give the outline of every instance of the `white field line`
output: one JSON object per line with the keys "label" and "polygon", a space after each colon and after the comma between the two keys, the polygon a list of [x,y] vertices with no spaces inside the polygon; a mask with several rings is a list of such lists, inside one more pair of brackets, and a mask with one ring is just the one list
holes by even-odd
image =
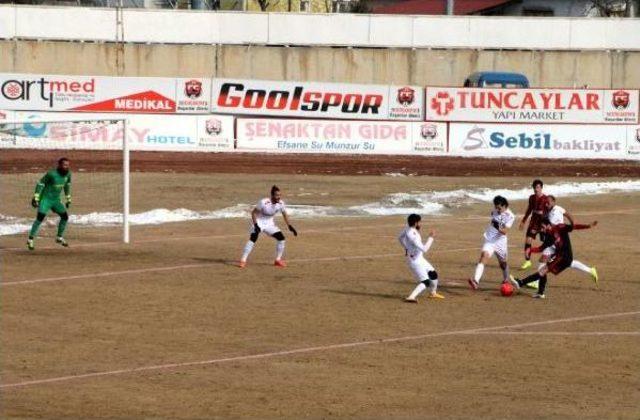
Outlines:
{"label": "white field line", "polygon": [[[186,264],[162,267],[154,267],[115,271],[109,271],[77,275],[13,281],[4,282],[0,282],[0,287],[15,286],[39,283],[62,282],[62,281],[88,279],[137,274],[201,268],[219,265],[217,261],[216,263],[206,263]],[[364,260],[375,258],[389,258],[391,257],[402,258],[402,253],[387,253],[385,254],[374,254],[351,256],[343,256],[293,259],[287,261],[290,264],[316,262],[339,261]],[[479,247],[462,248],[448,249],[437,252],[439,253],[461,252],[464,251],[479,250]]]}
{"label": "white field line", "polygon": [[639,315],[640,311],[633,311],[557,319],[517,324],[449,331],[391,338],[375,339],[309,347],[246,355],[225,357],[199,361],[169,363],[163,364],[79,374],[9,383],[0,385],[0,389],[18,388],[36,385],[65,382],[74,380],[103,377],[135,373],[185,368],[195,366],[212,365],[233,362],[272,358],[282,356],[296,355],[309,353],[368,346],[380,344],[406,342],[434,338],[452,336],[460,336],[513,328],[519,328],[602,319]]}
{"label": "white field line", "polygon": [[[166,236],[157,238],[153,238],[134,240],[133,244],[153,243],[158,242],[207,239],[213,240],[218,239],[226,239],[238,237],[246,237],[246,233],[241,234],[209,235],[178,236],[176,237]],[[373,224],[350,227],[345,227],[337,229],[314,229],[306,230],[300,233],[332,234],[341,233],[345,231],[352,231],[399,227],[398,223],[392,224]],[[480,220],[485,220],[487,216],[468,216],[457,218],[451,215],[429,215],[429,224],[437,224],[445,222],[456,223]],[[640,212],[640,209],[623,209],[619,210],[613,210],[582,212],[573,213],[574,215],[583,216],[609,214],[631,214]],[[81,243],[71,245],[74,248],[110,246],[119,246],[123,245],[122,241],[107,241],[103,242]],[[26,251],[24,247],[13,247],[9,248],[1,248],[0,252],[7,251]],[[51,245],[49,246],[39,246],[37,250],[59,248],[59,245]],[[393,217],[391,216],[371,216],[372,220],[376,217]],[[140,227],[150,227],[155,225],[144,225]],[[367,218],[364,215],[358,219]],[[184,222],[170,222],[173,223],[186,223]]]}
{"label": "white field line", "polygon": [[540,336],[640,336],[640,331],[591,331],[583,332],[555,331],[480,331],[476,332],[465,334],[467,335],[496,335],[519,336],[523,335]]}

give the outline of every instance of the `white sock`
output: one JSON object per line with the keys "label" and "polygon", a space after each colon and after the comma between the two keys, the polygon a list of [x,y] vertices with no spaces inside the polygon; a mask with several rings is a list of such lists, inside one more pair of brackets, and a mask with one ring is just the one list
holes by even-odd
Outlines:
{"label": "white sock", "polygon": [[539,272],[542,268],[546,266],[546,263],[539,263],[537,270]]}
{"label": "white sock", "polygon": [[591,268],[582,263],[576,260],[572,260],[574,261],[571,264],[571,268],[573,268],[582,271],[586,273],[591,274]]}
{"label": "white sock", "polygon": [[426,288],[426,287],[423,283],[419,283],[415,288],[410,295],[408,299],[416,299],[418,295],[420,295]]}
{"label": "white sock", "polygon": [[253,241],[248,241],[245,246],[244,249],[243,254],[241,258],[241,261],[246,262],[248,257],[252,250],[255,244]]}
{"label": "white sock", "polygon": [[282,240],[284,241],[277,241],[276,250],[276,260],[281,260],[285,249],[285,243],[286,241]]}
{"label": "white sock", "polygon": [[503,270],[502,268],[503,274],[503,279],[505,282],[508,281],[509,277],[509,268],[507,264]]}
{"label": "white sock", "polygon": [[430,293],[435,293],[437,290],[438,285],[438,281],[436,278],[435,280],[431,280],[430,283],[429,289]]}
{"label": "white sock", "polygon": [[481,278],[483,274],[484,268],[484,264],[482,263],[478,263],[475,270],[474,279],[477,282],[475,283],[479,283]]}

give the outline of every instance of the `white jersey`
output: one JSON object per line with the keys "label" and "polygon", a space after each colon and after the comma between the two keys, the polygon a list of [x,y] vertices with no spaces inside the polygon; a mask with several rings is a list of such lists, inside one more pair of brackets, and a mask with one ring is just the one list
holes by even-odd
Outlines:
{"label": "white jersey", "polygon": [[548,213],[547,217],[551,224],[552,225],[556,225],[564,223],[564,215],[566,212],[566,210],[560,206],[556,205],[548,212]]}
{"label": "white jersey", "polygon": [[270,198],[265,198],[260,200],[256,206],[258,212],[257,218],[259,222],[273,222],[273,219],[276,214],[286,212],[285,202],[281,200],[277,203],[273,203]]}
{"label": "white jersey", "polygon": [[429,279],[429,272],[434,271],[434,267],[425,259],[423,254],[427,252],[433,243],[433,238],[429,237],[426,243],[422,243],[422,239],[418,230],[412,227],[406,226],[401,232],[398,239],[404,249],[405,249],[407,262],[409,268],[413,274],[416,281],[421,282]]}
{"label": "white jersey", "polygon": [[497,222],[501,228],[511,228],[515,220],[514,214],[508,209],[501,213],[494,209],[491,213],[491,219],[489,224],[485,230],[484,235],[485,241],[490,242],[494,242],[499,241],[506,237],[497,229],[493,226],[493,222]]}
{"label": "white jersey", "polygon": [[[548,212],[547,217],[551,225],[556,225],[564,223],[564,215],[566,212],[566,210],[560,206],[554,204],[554,207]],[[555,244],[551,245],[543,250],[542,254],[548,258],[549,258],[555,254],[556,250]]]}
{"label": "white jersey", "polygon": [[421,236],[418,230],[413,227],[406,226],[401,232],[398,238],[399,241],[405,250],[408,257],[413,260],[423,257],[423,254],[429,250],[433,242],[433,238],[429,237],[426,243],[423,244]]}

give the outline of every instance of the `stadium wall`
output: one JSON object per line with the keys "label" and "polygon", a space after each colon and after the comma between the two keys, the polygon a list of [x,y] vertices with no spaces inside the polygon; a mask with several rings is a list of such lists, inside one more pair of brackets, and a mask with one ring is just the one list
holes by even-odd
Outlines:
{"label": "stadium wall", "polygon": [[579,50],[600,50],[605,49],[640,50],[640,19],[609,18],[605,19],[575,18],[505,17],[470,16],[416,16],[394,15],[220,12],[186,11],[150,9],[125,9],[122,14],[122,31],[117,31],[118,19],[114,9],[0,5],[0,38],[14,39],[70,40],[87,41],[198,44],[237,44],[326,46],[439,48]]}
{"label": "stadium wall", "polygon": [[118,37],[116,14],[112,9],[0,5],[0,72],[183,77],[229,77],[276,80],[460,86],[467,75],[475,71],[497,70],[523,72],[537,87],[569,87],[638,88],[640,82],[640,19],[532,18],[460,16],[406,16],[286,13],[245,13],[126,9],[123,14],[122,37]]}
{"label": "stadium wall", "polygon": [[5,40],[0,42],[0,72],[120,76],[209,77],[231,77],[251,79],[315,81],[378,84],[396,84],[461,86],[466,76],[475,71],[514,71],[526,74],[534,87],[569,87],[636,88],[640,86],[640,51],[559,51],[479,50],[465,49],[357,48],[209,45],[149,44],[124,44],[120,51],[116,43],[65,42],[61,41]]}

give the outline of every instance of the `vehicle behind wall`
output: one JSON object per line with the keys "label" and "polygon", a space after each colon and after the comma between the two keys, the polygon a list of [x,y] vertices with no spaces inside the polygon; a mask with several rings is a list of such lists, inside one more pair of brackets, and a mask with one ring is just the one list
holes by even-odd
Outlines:
{"label": "vehicle behind wall", "polygon": [[468,76],[464,83],[464,87],[495,88],[529,88],[529,82],[526,76],[518,73],[500,72],[477,72]]}

